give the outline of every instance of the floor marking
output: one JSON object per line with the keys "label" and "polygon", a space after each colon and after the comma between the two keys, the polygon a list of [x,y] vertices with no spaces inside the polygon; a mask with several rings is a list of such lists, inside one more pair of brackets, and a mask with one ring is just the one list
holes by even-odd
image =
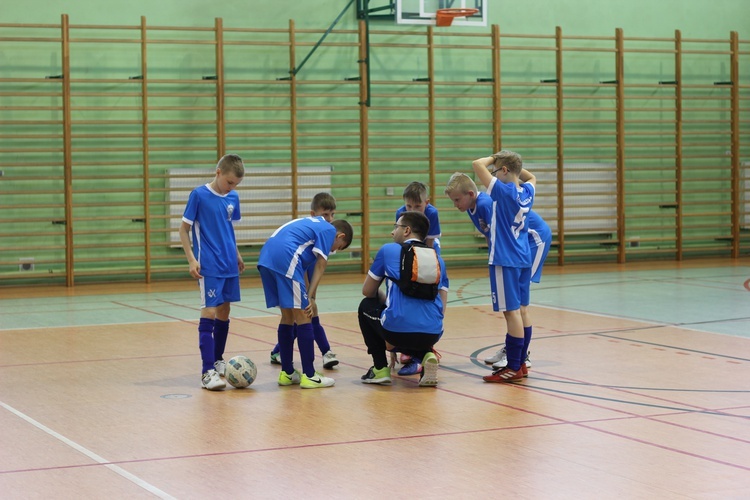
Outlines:
{"label": "floor marking", "polygon": [[158,497],[164,499],[176,499],[170,495],[118,466],[111,463],[107,460],[47,427],[21,412],[10,406],[0,401],[0,406],[51,436],[100,464]]}

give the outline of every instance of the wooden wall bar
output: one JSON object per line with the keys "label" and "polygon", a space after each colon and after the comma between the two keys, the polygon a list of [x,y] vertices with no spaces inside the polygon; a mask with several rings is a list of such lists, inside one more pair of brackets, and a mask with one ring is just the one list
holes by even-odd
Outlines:
{"label": "wooden wall bar", "polygon": [[[553,227],[554,239],[549,261],[559,264],[711,256],[738,257],[750,254],[750,84],[750,44],[733,31],[726,39],[684,39],[678,29],[673,38],[631,38],[619,28],[612,36],[567,36],[559,26],[553,34],[523,35],[502,32],[497,25],[486,31],[372,29],[361,20],[357,30],[299,30],[291,19],[287,29],[231,28],[220,18],[207,27],[150,26],[144,16],[139,24],[111,26],[75,25],[64,14],[59,25],[0,25],[0,46],[6,53],[31,54],[22,65],[11,65],[0,78],[0,283],[57,283],[67,286],[86,281],[171,279],[185,276],[184,256],[174,238],[189,187],[174,187],[198,171],[209,177],[218,157],[233,151],[245,157],[249,173],[241,186],[244,213],[257,230],[271,232],[282,221],[308,213],[310,193],[330,189],[339,201],[337,215],[352,221],[357,236],[349,253],[331,259],[333,270],[364,272],[378,246],[387,241],[404,186],[414,179],[428,184],[431,202],[440,210],[444,256],[451,266],[486,265],[485,242],[443,194],[445,182],[454,171],[470,172],[470,160],[502,148],[518,151],[539,180],[536,209]],[[251,274],[261,245],[257,236],[244,234],[239,239]]]}

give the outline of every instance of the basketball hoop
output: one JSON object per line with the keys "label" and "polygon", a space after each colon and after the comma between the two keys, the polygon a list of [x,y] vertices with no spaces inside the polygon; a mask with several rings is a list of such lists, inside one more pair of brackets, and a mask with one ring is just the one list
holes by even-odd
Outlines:
{"label": "basketball hoop", "polygon": [[479,12],[479,10],[475,8],[445,8],[436,10],[436,26],[451,26],[454,18],[471,16]]}

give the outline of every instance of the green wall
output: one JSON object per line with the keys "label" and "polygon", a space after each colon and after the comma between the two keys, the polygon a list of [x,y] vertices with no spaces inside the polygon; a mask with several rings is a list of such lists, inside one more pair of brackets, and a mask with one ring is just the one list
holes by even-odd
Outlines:
{"label": "green wall", "polygon": [[[98,96],[101,86],[78,83],[74,114],[76,134],[92,136],[89,152],[86,138],[76,138],[76,204],[78,257],[96,267],[103,237],[110,246],[109,255],[119,266],[142,260],[142,237],[132,221],[141,217],[138,174],[138,97],[122,96],[117,113],[95,107],[111,106],[111,98]],[[750,10],[743,0],[681,0],[616,2],[584,0],[490,1],[490,21],[505,34],[553,35],[558,25],[566,36],[613,37],[616,28],[622,28],[626,37],[672,38],[678,28],[684,38],[728,40],[730,30],[739,32],[740,39],[750,39]],[[371,66],[373,80],[403,82],[397,85],[375,87],[370,140],[373,248],[387,240],[387,228],[400,201],[399,190],[425,168],[428,149],[424,142],[415,147],[416,140],[427,135],[424,87],[411,85],[411,79],[426,76],[428,55],[420,48],[372,47]],[[138,25],[144,15],[149,26],[213,27],[215,18],[223,18],[224,28],[287,28],[291,17],[297,29],[325,30],[349,1],[300,0],[199,2],[189,1],[59,2],[30,0],[23,3],[4,2],[0,8],[0,24],[59,24],[61,14],[68,14],[71,25]],[[465,218],[445,202],[441,187],[452,171],[467,169],[469,159],[492,149],[490,87],[475,85],[477,77],[490,77],[492,66],[487,50],[443,49],[435,55],[435,80],[466,82],[443,91],[457,96],[449,102],[467,110],[439,110],[436,190],[430,196],[440,209],[445,234],[455,235],[445,246],[447,255],[467,256],[467,248],[478,245]],[[670,216],[653,215],[647,205],[671,202],[670,160],[658,160],[660,154],[667,156],[675,149],[658,138],[673,131],[668,122],[673,106],[666,91],[649,89],[629,96],[631,105],[649,110],[631,113],[633,120],[668,120],[662,125],[640,125],[628,131],[653,157],[628,159],[632,182],[644,187],[631,196],[630,214],[646,222],[632,224],[627,238],[652,238],[654,251],[661,251],[658,239],[670,240]],[[150,158],[152,166],[169,165],[205,166],[213,160],[213,90],[199,83],[180,87],[193,97],[151,97],[150,106],[166,108],[149,116],[152,120],[185,121],[185,125],[150,125],[151,146],[157,148]],[[46,208],[27,207],[23,188],[52,192],[60,190],[59,168],[39,169],[13,184],[15,192],[0,189],[3,218],[19,217],[17,223],[4,223],[2,231],[20,235],[2,238],[10,264],[0,272],[13,272],[13,259],[29,252],[59,271],[64,227],[49,225],[49,212],[35,226],[34,215]],[[709,190],[717,194],[729,189],[725,140],[728,110],[722,98],[727,89],[709,88],[694,91],[708,98],[707,111],[691,110],[693,122],[716,120],[715,136],[702,135],[706,126],[694,123],[693,154],[705,157],[688,161],[695,184],[693,199],[699,212],[715,200],[700,191],[704,162],[716,169]],[[568,157],[614,158],[613,134],[597,136],[597,124],[613,120],[614,88],[571,89],[567,118],[590,120],[588,124],[566,126]],[[504,112],[504,146],[522,150],[526,159],[542,164],[554,161],[553,141],[531,134],[555,131],[554,124],[524,124],[555,118],[547,109],[555,104],[553,87],[539,87],[533,98],[503,98],[507,106],[522,104],[522,110]],[[343,122],[328,125],[325,131],[341,134],[336,145],[350,145],[353,149],[324,148],[314,134],[300,138],[304,150],[300,164],[334,164],[340,198],[339,214],[357,210],[358,126]],[[270,123],[235,123],[227,140],[227,151],[240,151],[250,164],[271,165],[288,162],[285,112],[253,111],[255,120],[267,118]],[[126,78],[139,72],[140,58],[138,44],[94,46],[78,43],[73,48],[71,74],[74,78]],[[288,73],[288,48],[226,45],[224,54],[227,80],[273,80]],[[190,48],[161,46],[149,52],[149,79],[193,79],[213,73],[214,53],[210,44]],[[59,72],[59,45],[32,48],[0,40],[0,77]],[[299,87],[302,105],[321,108],[332,104],[325,94],[348,93],[344,101],[351,110],[300,112],[302,133],[316,132],[315,119],[358,120],[356,84]],[[323,46],[308,62],[299,76],[300,81],[329,80],[341,82],[358,73],[355,47]],[[554,51],[518,51],[501,57],[502,82],[534,82],[554,76]],[[614,58],[611,54],[576,52],[565,54],[566,83],[597,83],[614,77]],[[669,55],[631,53],[624,58],[627,82],[648,84],[672,79],[674,67]],[[683,79],[686,83],[710,86],[714,81],[729,79],[727,59],[704,55],[684,60]],[[378,36],[379,43],[424,45],[423,27],[400,26],[388,21],[373,21],[372,30],[394,29],[398,34]],[[288,90],[280,86],[260,85],[267,98],[233,97],[233,107],[288,104]],[[100,120],[110,120],[109,131],[135,136],[118,140],[119,152],[108,154],[99,150]],[[724,227],[710,238],[725,237],[727,202],[724,198],[713,216],[696,218],[697,233],[708,227]],[[52,140],[23,161],[59,162],[58,145]],[[168,214],[162,202],[164,180],[152,179],[152,217]],[[117,183],[122,192],[103,201],[97,191],[101,178]],[[46,97],[18,101],[0,96],[0,106],[46,106]],[[166,248],[156,252],[166,265],[183,261],[181,250]],[[471,28],[436,29],[437,44],[457,43],[440,33],[478,32]],[[354,2],[336,29],[357,29]],[[50,194],[44,201],[59,219],[60,194]],[[333,33],[326,42],[356,41],[356,34]],[[612,47],[612,42],[583,40],[569,44]],[[59,119],[59,114],[28,111],[36,119]],[[53,135],[57,127],[39,124],[34,133]],[[228,110],[226,119],[243,122],[244,111]],[[298,34],[298,40],[316,43],[321,33]],[[554,45],[548,41],[520,39],[519,44]],[[748,82],[749,63],[740,67],[741,82]],[[389,134],[400,119],[406,123],[401,134]],[[105,213],[112,221],[99,220],[108,202],[116,206]],[[298,64],[310,49],[298,48],[296,58]],[[396,196],[384,196],[387,187],[395,187]],[[482,261],[483,249],[475,249],[476,262]],[[459,133],[449,120],[463,121]],[[0,28],[0,39],[13,31]],[[203,39],[210,41],[214,33],[204,32]],[[112,85],[113,94],[127,87]],[[3,162],[13,161],[13,155],[4,155]],[[371,7],[387,2],[372,0]],[[188,108],[204,106],[203,112]]]}
{"label": "green wall", "polygon": [[[745,0],[634,0],[622,1],[600,0],[487,0],[490,7],[490,23],[500,25],[505,32],[534,34],[552,32],[556,26],[562,26],[567,33],[581,35],[610,35],[616,27],[623,28],[629,36],[671,36],[675,29],[680,29],[686,37],[702,38],[723,37],[731,30],[746,32],[750,26],[750,10]],[[291,17],[301,29],[327,27],[347,4],[348,0],[226,0],[220,1],[176,0],[139,0],[102,2],[93,0],[59,1],[28,0],[24,2],[4,2],[0,9],[0,23],[49,23],[58,21],[60,14],[69,13],[72,23],[89,24],[135,24],[141,16],[146,16],[150,24],[167,25],[204,26],[211,25],[214,17],[223,17],[227,26],[285,27]],[[352,27],[355,23],[354,14],[342,17],[341,27]],[[384,5],[386,0],[372,0],[370,5]]]}

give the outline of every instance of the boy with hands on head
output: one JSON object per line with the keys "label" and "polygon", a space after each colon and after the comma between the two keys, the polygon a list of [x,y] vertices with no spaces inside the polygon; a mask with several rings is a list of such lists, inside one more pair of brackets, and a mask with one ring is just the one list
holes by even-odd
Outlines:
{"label": "boy with hands on head", "polygon": [[527,215],[533,206],[536,178],[522,167],[522,158],[516,153],[504,150],[490,156],[477,159],[472,162],[474,172],[486,188],[495,208],[490,221],[489,243],[490,284],[494,311],[503,311],[507,326],[506,341],[507,365],[482,378],[487,382],[509,382],[522,379],[526,374],[524,346],[524,327],[520,309],[522,304],[528,304],[531,273],[531,261],[528,238]]}

